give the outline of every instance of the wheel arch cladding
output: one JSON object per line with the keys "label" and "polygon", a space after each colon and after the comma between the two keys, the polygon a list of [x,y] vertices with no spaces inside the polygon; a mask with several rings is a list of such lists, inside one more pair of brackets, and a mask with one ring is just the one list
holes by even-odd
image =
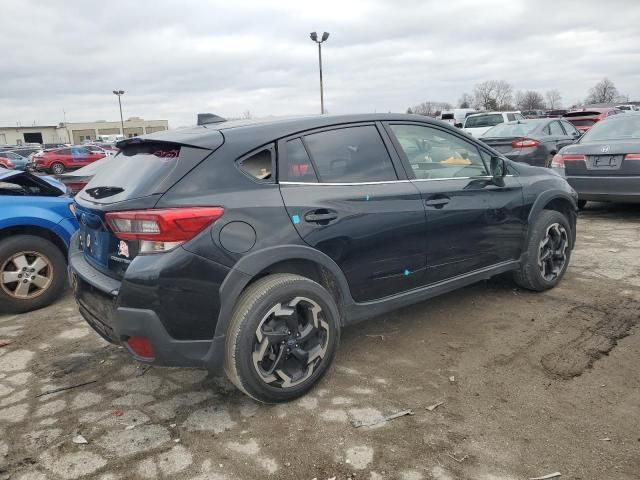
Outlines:
{"label": "wheel arch cladding", "polygon": [[66,259],[68,251],[67,245],[64,240],[51,230],[44,227],[29,225],[22,225],[20,226],[13,226],[0,230],[0,241],[16,235],[30,235],[39,237],[49,241],[55,245],[60,250]]}
{"label": "wheel arch cladding", "polygon": [[224,362],[224,348],[226,335],[237,299],[250,284],[271,273],[295,273],[314,280],[328,290],[335,299],[339,314],[339,320],[341,325],[345,324],[344,314],[348,311],[346,307],[354,303],[349,290],[345,276],[335,262],[324,254],[310,247],[299,245],[284,245],[264,249],[254,252],[241,258],[227,276],[220,287],[221,304],[216,325],[214,337],[210,348],[204,359],[204,366],[213,372],[221,373]]}
{"label": "wheel arch cladding", "polygon": [[570,225],[572,232],[572,241],[571,243],[572,249],[575,244],[576,238],[577,203],[573,197],[567,193],[560,191],[549,191],[539,196],[534,205],[530,213],[528,223],[529,227],[533,223],[541,211],[546,210],[551,210],[560,212],[566,217]]}

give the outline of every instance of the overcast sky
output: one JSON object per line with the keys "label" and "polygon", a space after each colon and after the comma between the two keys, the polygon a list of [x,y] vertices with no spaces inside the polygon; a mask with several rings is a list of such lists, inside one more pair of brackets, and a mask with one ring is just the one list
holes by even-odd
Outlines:
{"label": "overcast sky", "polygon": [[622,93],[640,101],[640,1],[634,0],[468,0],[325,0],[310,2],[298,0],[175,0],[2,0],[0,56],[0,126],[59,123],[65,110],[67,121],[118,120],[119,115],[113,89],[123,89],[123,115],[169,120],[171,128],[193,124],[197,112],[210,112],[236,118],[248,109],[254,117],[319,112],[317,48],[307,35],[314,30],[332,34],[323,47],[326,109],[331,113],[405,111],[407,107],[426,100],[441,100],[455,104],[463,92],[472,92],[475,83],[493,79],[509,81],[515,89],[560,90],[566,106],[584,99],[590,86],[607,75]]}

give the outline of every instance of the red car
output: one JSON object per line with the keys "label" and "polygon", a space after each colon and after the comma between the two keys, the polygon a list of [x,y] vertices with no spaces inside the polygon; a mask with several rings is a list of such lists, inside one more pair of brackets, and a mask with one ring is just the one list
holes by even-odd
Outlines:
{"label": "red car", "polygon": [[0,168],[9,169],[13,169],[13,165],[9,158],[7,158],[0,153]]}
{"label": "red car", "polygon": [[564,114],[563,117],[564,118],[575,126],[581,133],[585,133],[587,131],[597,122],[613,115],[624,113],[623,111],[616,108],[583,108],[582,110],[569,112]]}
{"label": "red car", "polygon": [[92,151],[85,147],[81,146],[72,146],[74,147],[63,148],[46,151],[39,153],[33,155],[30,166],[32,170],[43,171],[58,175],[66,171],[81,168],[107,156],[104,152],[96,151]]}

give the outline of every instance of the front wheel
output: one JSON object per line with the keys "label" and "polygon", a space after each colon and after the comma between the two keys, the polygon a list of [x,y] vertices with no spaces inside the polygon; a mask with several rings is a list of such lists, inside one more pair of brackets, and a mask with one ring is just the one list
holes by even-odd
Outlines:
{"label": "front wheel", "polygon": [[514,274],[514,280],[521,287],[535,291],[543,291],[554,287],[562,278],[568,266],[573,242],[573,234],[568,220],[561,212],[549,210],[543,210],[531,226],[526,249],[522,257],[520,268]]}
{"label": "front wheel", "polygon": [[63,254],[57,246],[43,238],[30,235],[16,235],[0,241],[0,312],[19,313],[30,311],[49,305],[59,296],[66,284],[66,262]]}
{"label": "front wheel", "polygon": [[273,403],[292,400],[306,393],[327,371],[335,355],[339,341],[339,313],[332,296],[319,284],[307,278],[291,274],[274,274],[263,278],[250,285],[238,299],[227,334],[226,345],[225,371],[230,381],[246,394],[260,402]]}

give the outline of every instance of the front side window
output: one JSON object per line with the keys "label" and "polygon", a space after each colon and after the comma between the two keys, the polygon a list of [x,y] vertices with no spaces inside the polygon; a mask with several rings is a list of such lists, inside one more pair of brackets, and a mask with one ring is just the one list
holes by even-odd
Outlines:
{"label": "front side window", "polygon": [[398,179],[389,155],[375,125],[344,128],[316,133],[304,137],[304,142],[312,161],[316,168],[319,181],[331,183],[391,181]]}
{"label": "front side window", "polygon": [[552,122],[549,126],[550,131],[550,135],[555,136],[564,136],[565,134],[562,129],[558,121],[555,122]]}
{"label": "front side window", "polygon": [[451,134],[435,128],[416,125],[391,124],[391,129],[395,135],[417,179],[435,179],[486,176],[488,172],[477,147],[469,142]]}
{"label": "front side window", "polygon": [[515,121],[515,119],[516,119],[514,114],[510,113],[508,113],[507,116],[508,121]]}
{"label": "front side window", "polygon": [[562,125],[567,135],[574,135],[579,132],[577,130],[571,123],[562,121]]}

